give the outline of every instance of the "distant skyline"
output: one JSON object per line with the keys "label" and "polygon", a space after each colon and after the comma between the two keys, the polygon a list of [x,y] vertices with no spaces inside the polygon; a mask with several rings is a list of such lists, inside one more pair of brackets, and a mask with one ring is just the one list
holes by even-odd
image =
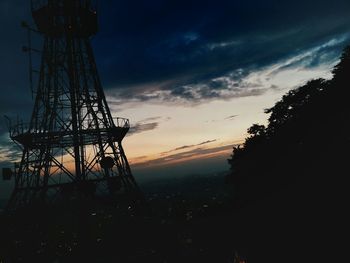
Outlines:
{"label": "distant skyline", "polygon": [[[122,142],[137,179],[146,176],[167,174],[221,171],[229,168],[226,161],[232,151],[232,146],[242,142],[246,135],[246,130],[254,123],[266,124],[267,117],[263,110],[270,107],[288,91],[314,78],[330,78],[332,68],[338,60],[343,48],[350,43],[350,1],[341,0],[327,1],[296,0],[280,1],[275,0],[259,1],[224,0],[208,1],[118,1],[99,1],[99,19],[100,31],[92,40],[97,64],[108,102],[114,116],[130,118],[132,127],[129,134]],[[29,88],[27,55],[21,52],[21,47],[26,44],[26,33],[20,26],[20,21],[25,20],[33,24],[30,14],[30,1],[2,0],[0,4],[0,33],[2,37],[0,44],[0,69],[1,79],[0,114],[16,118],[17,114],[28,121],[34,103]],[[19,157],[20,153],[9,139],[4,120],[1,116],[0,125],[0,167],[7,166]],[[35,37],[34,44],[40,49],[40,38]]]}

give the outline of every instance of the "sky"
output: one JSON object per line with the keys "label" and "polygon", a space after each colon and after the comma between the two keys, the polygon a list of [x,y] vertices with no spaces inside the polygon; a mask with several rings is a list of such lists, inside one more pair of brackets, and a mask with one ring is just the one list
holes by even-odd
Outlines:
{"label": "sky", "polygon": [[[98,5],[99,33],[91,39],[99,72],[108,102],[114,116],[129,118],[132,126],[128,136],[123,141],[125,150],[135,175],[140,180],[153,175],[164,176],[176,173],[195,173],[228,170],[227,159],[231,154],[233,145],[240,144],[246,136],[246,129],[255,123],[266,124],[267,116],[263,110],[271,107],[289,90],[299,86],[313,78],[330,78],[332,68],[337,62],[343,48],[350,43],[350,1],[346,0],[292,0],[261,0],[169,1],[143,0],[133,1],[101,0]],[[28,78],[28,57],[21,50],[26,43],[26,33],[20,26],[20,21],[24,20],[32,24],[29,1],[9,0],[0,0],[0,77],[1,83],[0,116],[7,115],[15,119],[17,115],[28,121],[33,105]],[[7,166],[18,158],[20,153],[10,141],[4,119],[0,118],[0,167]],[[41,39],[36,37],[33,45],[40,49]]]}

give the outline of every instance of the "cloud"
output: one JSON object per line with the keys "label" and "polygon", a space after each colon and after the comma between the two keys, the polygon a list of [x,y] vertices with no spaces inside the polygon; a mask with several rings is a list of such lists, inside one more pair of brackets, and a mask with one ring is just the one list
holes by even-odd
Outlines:
{"label": "cloud", "polygon": [[216,139],[212,140],[210,140],[199,143],[198,144],[188,145],[181,146],[171,150],[161,153],[161,155],[165,155],[169,153],[177,151],[186,149],[191,148],[198,146],[200,146],[214,142],[215,142],[218,140]]}
{"label": "cloud", "polygon": [[5,162],[10,163],[17,161],[18,161],[19,154],[18,156],[18,150],[17,150],[12,147],[2,147],[0,150],[0,158],[1,162]]}
{"label": "cloud", "polygon": [[204,121],[207,123],[212,123],[224,121],[236,119],[234,118],[238,117],[238,115],[233,115],[229,116],[223,119],[216,119]]}
{"label": "cloud", "polygon": [[133,127],[132,125],[128,134],[129,136],[137,134],[148,131],[154,130],[154,129],[158,128],[159,124],[158,122],[153,122],[149,123],[136,123]]}
{"label": "cloud", "polygon": [[[121,103],[133,101],[140,102],[146,101],[191,104],[205,103],[211,100],[263,95],[267,90],[253,83],[246,83],[245,77],[266,67],[300,54],[313,48],[321,46],[331,39],[342,39],[339,43],[324,48],[285,67],[316,67],[334,60],[349,40],[349,35],[342,38],[350,26],[350,1],[334,0],[331,5],[327,0],[319,0],[316,5],[312,0],[279,1],[275,0],[246,2],[221,0],[215,1],[182,0],[174,1],[140,0],[136,9],[133,2],[121,1],[117,2],[109,0],[100,3],[99,12],[100,31],[92,42],[99,70],[105,91],[112,97],[119,99]],[[1,85],[3,94],[0,98],[0,114],[21,115],[27,119],[33,105],[29,90],[27,57],[19,51],[26,42],[26,35],[19,25],[20,20],[26,20],[33,24],[30,14],[30,4],[24,5],[20,0],[2,0],[0,8],[1,35],[6,36],[0,43],[1,50],[6,50],[0,59]],[[38,48],[42,41],[41,37],[34,37],[33,42]]]}
{"label": "cloud", "polygon": [[14,162],[18,162],[20,157],[20,151],[17,145],[12,141],[10,139],[8,136],[8,134],[2,134],[4,135],[0,135],[0,164],[2,163],[6,163],[7,165]]}
{"label": "cloud", "polygon": [[[227,99],[245,96],[256,96],[264,94],[264,90],[249,85],[234,89],[223,78],[234,80],[238,86],[244,75],[231,75],[242,69],[245,75],[304,52],[345,34],[350,26],[350,1],[334,0],[331,4],[325,0],[319,0],[316,6],[313,0],[299,0],[278,2],[274,0],[262,1],[254,0],[249,2],[220,0],[216,1],[183,0],[175,1],[139,0],[136,9],[133,2],[108,0],[100,3],[99,10],[100,31],[92,42],[104,89],[124,101],[170,101],[176,103],[204,103],[214,99]],[[0,43],[1,50],[6,50],[2,55],[0,62],[1,84],[3,94],[0,98],[0,114],[23,115],[26,119],[33,105],[30,96],[28,77],[28,67],[26,55],[20,52],[21,46],[26,44],[26,34],[19,25],[21,20],[27,20],[30,24],[34,24],[30,16],[30,4],[23,5],[20,0],[2,0],[0,7],[1,36],[5,36]],[[324,49],[290,66],[316,67],[338,57],[342,48],[349,40],[348,35],[339,43]],[[40,47],[42,39],[34,36],[33,41],[36,47]],[[41,61],[37,58],[36,63]]]}
{"label": "cloud", "polygon": [[349,41],[350,34],[346,33],[330,40],[322,44],[311,49],[291,57],[291,58],[282,63],[280,67],[274,71],[277,72],[282,70],[299,68],[312,69],[327,64],[332,64],[339,59],[339,50],[341,50],[346,42]]}
{"label": "cloud", "polygon": [[[268,60],[260,63],[258,60],[253,64],[228,71],[219,72],[211,74],[195,75],[191,77],[187,76],[182,76],[181,78],[171,79],[155,84],[157,85],[146,84],[141,87],[135,88],[131,86],[129,90],[121,89],[116,89],[107,92],[114,100],[118,100],[121,104],[126,102],[133,101],[159,103],[167,102],[168,103],[188,105],[194,105],[208,102],[214,100],[227,100],[244,97],[255,96],[260,96],[271,90],[275,90],[281,88],[274,84],[268,84],[268,80],[272,78],[281,72],[287,71],[293,69],[300,71],[305,70],[312,70],[317,71],[319,67],[326,65],[329,67],[328,71],[331,70],[330,65],[332,65],[338,60],[340,53],[346,42],[350,40],[350,34],[342,34],[323,43],[308,49],[303,50],[299,50],[294,53],[285,54],[272,60]],[[264,79],[256,77],[260,74]]]}
{"label": "cloud", "polygon": [[[229,151],[231,151],[234,145],[223,145],[225,146],[220,146],[212,148],[196,148],[188,151],[182,152],[160,157],[152,160],[136,163],[133,164],[133,167],[138,168],[156,166],[166,165],[172,163],[188,161],[188,160],[195,159],[205,158],[211,156],[216,156],[222,154],[223,154],[227,155]],[[170,153],[171,151],[167,152]]]}
{"label": "cloud", "polygon": [[210,140],[202,142],[196,145],[197,146],[199,146],[210,143],[218,141],[215,139],[214,140]]}
{"label": "cloud", "polygon": [[[203,103],[215,99],[227,99],[244,96],[255,96],[263,94],[265,91],[250,85],[235,89],[219,78],[229,78],[239,84],[244,75],[230,76],[241,68],[245,76],[319,46],[332,39],[336,39],[348,32],[350,20],[347,14],[350,10],[350,5],[347,1],[337,0],[332,4],[322,0],[316,6],[313,1],[286,1],[277,4],[276,1],[255,1],[248,3],[218,0],[199,4],[198,1],[186,1],[186,9],[182,9],[183,2],[162,4],[157,1],[146,7],[142,15],[125,3],[121,5],[127,10],[137,14],[138,18],[129,25],[130,19],[123,14],[118,19],[118,27],[113,35],[111,27],[108,36],[111,49],[104,48],[100,52],[98,43],[96,47],[102,68],[107,89],[116,90],[115,94],[122,98],[143,101],[168,101],[178,103]],[[338,44],[324,51],[320,60],[318,54],[312,54],[309,60],[295,65],[302,67],[316,67],[338,57],[342,49],[350,38],[346,37]],[[120,47],[123,51],[122,55],[115,51]],[[120,12],[112,8],[109,12]],[[118,43],[118,48],[112,43]],[[138,89],[141,85],[145,89]],[[104,61],[108,61],[105,67]],[[118,36],[118,40],[114,36]]]}
{"label": "cloud", "polygon": [[171,117],[153,116],[155,117],[150,117],[143,119],[139,121],[134,125],[131,125],[131,127],[128,135],[132,135],[144,132],[153,130],[158,128],[161,122],[166,122],[171,120]]}
{"label": "cloud", "polygon": [[226,117],[225,120],[231,120],[235,119],[238,115],[233,115]]}

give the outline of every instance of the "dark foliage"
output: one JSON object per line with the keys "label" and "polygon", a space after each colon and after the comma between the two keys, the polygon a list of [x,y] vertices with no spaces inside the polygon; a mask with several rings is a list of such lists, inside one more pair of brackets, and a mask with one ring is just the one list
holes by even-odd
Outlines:
{"label": "dark foliage", "polygon": [[344,179],[344,173],[349,169],[346,165],[346,158],[350,143],[349,123],[350,117],[349,89],[350,73],[350,46],[344,50],[339,63],[333,69],[333,76],[331,80],[318,79],[310,81],[303,86],[288,92],[271,108],[265,110],[265,114],[270,114],[267,127],[256,123],[248,129],[249,137],[247,137],[242,147],[234,147],[232,156],[228,161],[231,167],[231,172],[227,180],[233,184],[235,189],[236,199],[240,204],[258,200],[294,183],[298,185],[308,182],[316,182],[324,179],[333,182]]}
{"label": "dark foliage", "polygon": [[231,170],[227,180],[233,187],[235,204],[240,218],[236,235],[240,245],[247,249],[247,254],[257,262],[324,262],[343,261],[348,258],[346,245],[343,241],[348,225],[347,213],[348,207],[348,190],[350,135],[350,91],[350,46],[344,50],[338,65],[333,68],[333,78],[329,80],[317,79],[289,92],[271,108],[265,111],[269,116],[267,127],[256,124],[248,129],[249,136],[241,147],[234,148],[232,156],[228,161],[231,166]]}

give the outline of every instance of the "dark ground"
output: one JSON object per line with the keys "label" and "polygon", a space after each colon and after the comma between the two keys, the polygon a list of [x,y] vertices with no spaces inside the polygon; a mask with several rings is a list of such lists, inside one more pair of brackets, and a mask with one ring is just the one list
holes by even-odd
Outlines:
{"label": "dark ground", "polygon": [[237,203],[232,198],[232,185],[225,185],[224,174],[186,177],[180,180],[154,181],[143,186],[148,202],[139,209],[134,206],[119,207],[115,204],[103,204],[92,201],[67,204],[63,207],[42,211],[31,210],[15,217],[1,216],[0,262],[219,262],[233,262],[235,251],[249,262],[331,262],[345,252],[347,241],[339,242],[340,238],[348,238],[345,234],[345,219],[341,211],[347,211],[338,200],[343,200],[342,191],[333,188],[338,184],[331,185],[325,178],[318,180],[310,176],[306,179],[300,176],[294,181],[258,199]]}
{"label": "dark ground", "polygon": [[82,200],[68,203],[58,207],[39,211],[33,208],[19,214],[1,217],[0,258],[5,262],[146,262],[227,262],[234,254],[233,237],[230,233],[229,211],[232,206],[231,201],[231,186],[224,184],[225,173],[200,176],[193,176],[163,180],[159,180],[141,185],[146,197],[146,204],[134,205],[127,201],[121,204]]}

